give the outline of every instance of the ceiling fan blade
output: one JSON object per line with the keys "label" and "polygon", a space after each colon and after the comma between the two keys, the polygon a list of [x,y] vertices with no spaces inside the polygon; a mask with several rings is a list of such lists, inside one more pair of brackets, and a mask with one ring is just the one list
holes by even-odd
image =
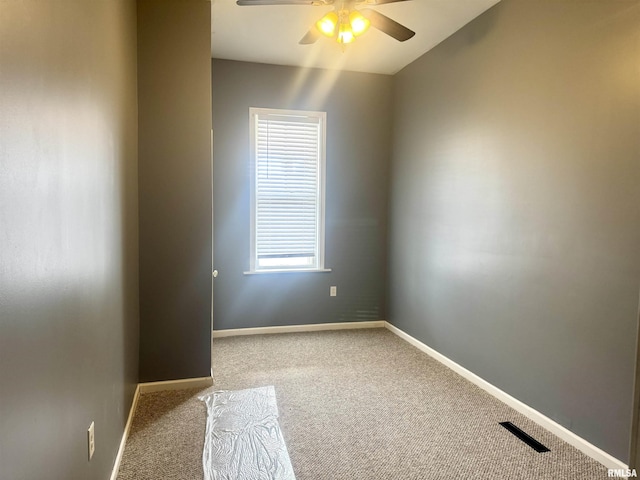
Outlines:
{"label": "ceiling fan blade", "polygon": [[283,5],[297,5],[316,6],[329,5],[333,3],[333,0],[237,0],[236,4],[240,6],[260,6]]}
{"label": "ceiling fan blade", "polygon": [[411,38],[415,35],[415,32],[402,25],[388,17],[376,11],[369,9],[361,9],[360,12],[364,16],[370,21],[372,26],[401,42],[403,42]]}
{"label": "ceiling fan blade", "polygon": [[314,24],[306,34],[299,42],[300,45],[307,45],[315,43],[322,34],[321,33],[317,28]]}
{"label": "ceiling fan blade", "polygon": [[411,1],[409,0],[363,0],[362,2],[363,4],[374,5],[381,5],[389,3],[394,3],[398,2]]}

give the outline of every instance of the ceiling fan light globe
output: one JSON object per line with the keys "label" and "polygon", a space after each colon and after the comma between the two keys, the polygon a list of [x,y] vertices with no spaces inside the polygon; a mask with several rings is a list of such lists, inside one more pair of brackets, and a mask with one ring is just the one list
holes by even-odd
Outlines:
{"label": "ceiling fan light globe", "polygon": [[316,26],[321,33],[328,37],[333,37],[335,33],[338,22],[338,15],[334,12],[330,12],[320,19],[316,24]]}
{"label": "ceiling fan light globe", "polygon": [[358,36],[366,32],[370,26],[370,21],[366,18],[360,13],[356,11],[352,11],[349,16],[349,20],[352,32],[354,36]]}
{"label": "ceiling fan light globe", "polygon": [[341,24],[338,32],[337,41],[342,44],[347,44],[351,43],[355,40],[355,36],[349,24]]}

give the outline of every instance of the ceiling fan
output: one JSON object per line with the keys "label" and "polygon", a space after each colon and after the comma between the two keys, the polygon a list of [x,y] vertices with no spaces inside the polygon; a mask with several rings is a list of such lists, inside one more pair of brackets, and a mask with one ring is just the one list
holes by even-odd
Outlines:
{"label": "ceiling fan", "polygon": [[369,8],[355,8],[364,5],[375,6],[384,4],[401,2],[410,0],[237,0],[237,5],[242,6],[300,5],[313,6],[334,6],[334,10],[330,12],[316,22],[298,43],[302,45],[313,44],[323,35],[336,39],[338,43],[345,45],[353,42],[355,38],[366,32],[370,26],[379,30],[397,40],[403,42],[413,37],[415,32],[386,16]]}

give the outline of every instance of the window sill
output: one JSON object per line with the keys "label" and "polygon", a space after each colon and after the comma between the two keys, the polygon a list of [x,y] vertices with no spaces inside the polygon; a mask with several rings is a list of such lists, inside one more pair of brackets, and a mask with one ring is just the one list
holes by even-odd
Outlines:
{"label": "window sill", "polygon": [[278,273],[276,274],[287,273],[285,274],[294,273],[325,273],[332,272],[332,269],[322,268],[324,269],[276,269],[253,271],[246,271],[242,273],[245,275],[256,275],[271,274]]}

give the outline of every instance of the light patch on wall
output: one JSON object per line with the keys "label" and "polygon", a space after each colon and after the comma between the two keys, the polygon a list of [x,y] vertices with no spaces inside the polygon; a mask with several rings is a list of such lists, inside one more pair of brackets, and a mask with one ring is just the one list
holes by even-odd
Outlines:
{"label": "light patch on wall", "polygon": [[[31,92],[25,109],[13,115],[13,126],[8,125],[8,135],[15,139],[5,150],[6,165],[12,173],[0,182],[0,186],[20,209],[10,207],[0,210],[0,224],[14,224],[37,225],[37,233],[26,243],[21,232],[8,230],[3,231],[3,245],[9,246],[0,253],[3,268],[10,272],[14,282],[30,285],[35,280],[43,282],[43,286],[57,282],[72,285],[84,285],[101,280],[106,272],[113,269],[104,247],[109,236],[119,234],[119,229],[106,209],[97,215],[93,203],[87,203],[87,199],[94,199],[100,205],[118,206],[121,199],[112,188],[120,174],[114,142],[103,114],[87,90],[73,91],[60,91],[59,95],[41,95]],[[50,215],[54,206],[62,213],[59,217]],[[108,152],[109,159],[97,157],[97,152]],[[36,123],[23,121],[29,118],[40,118]],[[92,248],[77,248],[78,245],[90,245]],[[29,165],[36,166],[35,171],[28,169]],[[25,152],[32,159],[26,162]]]}
{"label": "light patch on wall", "polygon": [[322,110],[326,104],[329,97],[334,88],[341,73],[342,64],[343,60],[337,57],[335,69],[321,70],[306,68],[299,69],[293,80],[287,102],[288,104],[314,110]]}
{"label": "light patch on wall", "polygon": [[[447,154],[441,157],[435,156],[431,158],[432,166],[428,181],[429,185],[422,190],[425,196],[422,200],[426,215],[436,219],[429,234],[439,239],[426,246],[428,261],[440,270],[451,270],[462,276],[486,268],[484,260],[496,253],[501,240],[496,232],[505,231],[511,213],[507,180],[504,173],[506,159],[501,158],[499,146],[494,146],[489,136],[479,131],[466,131],[448,135],[445,143],[436,150]],[[448,256],[447,251],[457,253]]]}

